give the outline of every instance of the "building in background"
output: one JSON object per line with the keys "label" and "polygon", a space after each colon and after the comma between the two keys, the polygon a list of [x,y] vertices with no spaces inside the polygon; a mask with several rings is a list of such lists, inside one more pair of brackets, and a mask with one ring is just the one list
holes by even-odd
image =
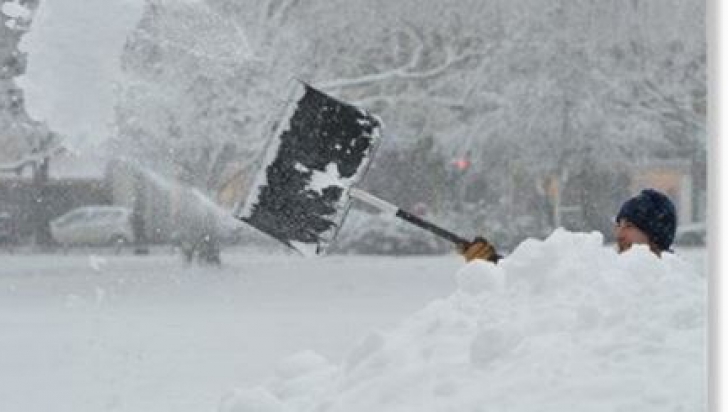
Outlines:
{"label": "building in background", "polygon": [[[646,188],[653,188],[663,192],[672,200],[676,207],[680,226],[706,222],[706,190],[704,174],[696,174],[691,159],[670,158],[672,159],[653,159],[634,166],[628,170],[599,173],[593,170],[592,175],[601,175],[597,178],[592,177],[591,184],[583,185],[578,176],[557,177],[553,176],[547,179],[546,192],[553,209],[553,220],[555,228],[561,226],[571,230],[591,230],[598,229],[610,236],[610,219],[624,200]],[[596,219],[590,219],[589,209],[593,209],[591,215],[597,215]]]}
{"label": "building in background", "polygon": [[106,205],[111,204],[112,199],[105,173],[106,161],[102,158],[92,155],[82,155],[65,151],[52,157],[48,162],[48,180],[42,184],[42,200],[38,202],[38,193],[39,188],[34,180],[31,168],[21,169],[21,174],[7,173],[0,174],[0,211],[9,215],[12,220],[17,241],[23,243],[29,241],[36,226],[36,207],[40,207],[47,218],[51,220],[77,207],[89,205]]}
{"label": "building in background", "polygon": [[705,221],[705,192],[695,193],[701,189],[693,182],[688,161],[680,160],[665,160],[661,161],[654,161],[649,164],[637,168],[631,179],[630,189],[634,194],[643,188],[651,187],[663,192],[672,200],[676,207],[678,215],[678,221],[679,225]]}

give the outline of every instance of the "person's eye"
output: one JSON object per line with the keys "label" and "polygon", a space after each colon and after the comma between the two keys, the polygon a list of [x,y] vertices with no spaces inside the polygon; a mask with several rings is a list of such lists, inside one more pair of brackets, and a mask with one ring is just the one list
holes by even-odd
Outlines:
{"label": "person's eye", "polygon": [[616,223],[615,222],[615,227],[621,229],[628,229],[633,227],[635,226],[631,223],[626,221],[621,221]]}

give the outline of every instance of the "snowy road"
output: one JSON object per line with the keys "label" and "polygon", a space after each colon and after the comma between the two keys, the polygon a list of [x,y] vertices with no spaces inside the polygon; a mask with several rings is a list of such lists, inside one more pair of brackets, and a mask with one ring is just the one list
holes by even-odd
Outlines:
{"label": "snowy road", "polygon": [[146,257],[78,254],[68,255],[0,255],[0,411],[84,411],[214,411],[229,389],[261,381],[271,374],[279,359],[309,348],[336,362],[372,329],[387,328],[436,297],[447,296],[455,289],[453,275],[462,263],[456,256],[417,258],[333,257],[315,260],[237,251],[224,255],[225,267],[221,270],[187,267],[175,256],[161,253]]}

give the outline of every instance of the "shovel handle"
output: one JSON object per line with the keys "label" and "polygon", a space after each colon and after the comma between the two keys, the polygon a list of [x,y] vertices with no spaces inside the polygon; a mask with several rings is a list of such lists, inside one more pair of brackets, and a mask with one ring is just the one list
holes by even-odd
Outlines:
{"label": "shovel handle", "polygon": [[443,238],[452,242],[458,246],[463,247],[467,247],[471,242],[453,233],[400,208],[365,191],[357,188],[353,188],[349,191],[351,196],[373,206],[383,212],[391,214]]}
{"label": "shovel handle", "polygon": [[432,233],[452,242],[457,246],[461,247],[465,247],[471,243],[471,242],[449,231],[438,226],[415,215],[402,209],[398,209],[395,215],[400,218]]}

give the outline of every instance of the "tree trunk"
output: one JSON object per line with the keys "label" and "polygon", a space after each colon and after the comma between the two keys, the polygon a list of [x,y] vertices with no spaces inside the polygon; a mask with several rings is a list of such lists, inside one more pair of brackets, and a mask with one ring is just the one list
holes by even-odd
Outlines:
{"label": "tree trunk", "polygon": [[33,236],[35,245],[42,248],[49,248],[53,243],[49,223],[49,208],[47,196],[47,183],[49,179],[49,168],[50,158],[46,157],[38,163],[33,166],[33,193],[31,209],[32,211],[32,219],[34,230]]}
{"label": "tree trunk", "polygon": [[132,229],[134,236],[134,253],[138,255],[145,255],[149,253],[148,244],[148,240],[146,234],[145,216],[146,214],[146,186],[144,181],[144,177],[141,172],[137,171],[135,174],[134,183],[134,200],[131,221]]}

